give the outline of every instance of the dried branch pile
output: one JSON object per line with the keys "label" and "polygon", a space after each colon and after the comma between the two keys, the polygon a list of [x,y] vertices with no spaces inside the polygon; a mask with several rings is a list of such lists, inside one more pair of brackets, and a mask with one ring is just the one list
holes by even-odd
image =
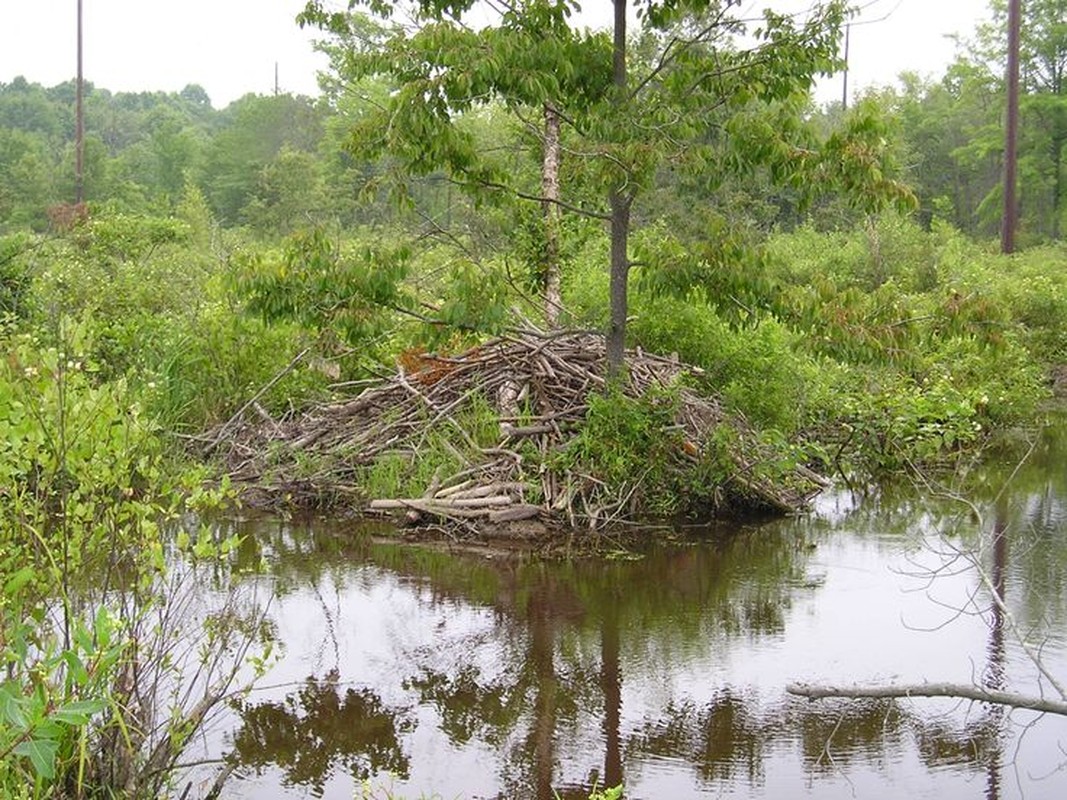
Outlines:
{"label": "dried branch pile", "polygon": [[[505,522],[534,518],[597,527],[633,517],[642,489],[639,480],[624,486],[608,486],[595,475],[560,466],[559,455],[577,435],[586,417],[589,395],[604,388],[604,337],[587,333],[542,334],[531,332],[498,339],[452,358],[408,353],[393,379],[363,390],[358,396],[276,422],[262,414],[259,422],[228,422],[225,441],[213,440],[212,447],[223,449],[230,476],[268,502],[312,506],[342,503],[363,512],[404,512],[410,521]],[[777,456],[761,446],[742,420],[727,418],[717,401],[677,387],[679,400],[675,423],[662,433],[678,443],[678,468],[699,465],[714,431],[726,424],[734,430],[728,455],[732,473],[708,494],[724,501],[744,498],[745,504],[788,513],[799,509],[826,484],[818,476],[801,467],[767,478],[763,467]],[[396,463],[413,463],[432,447],[447,456],[423,485],[401,497],[367,497],[367,472],[388,457]],[[627,352],[627,396],[642,397],[655,387],[676,387],[682,373],[693,370],[675,360],[636,351]],[[471,412],[480,403],[481,417]]]}

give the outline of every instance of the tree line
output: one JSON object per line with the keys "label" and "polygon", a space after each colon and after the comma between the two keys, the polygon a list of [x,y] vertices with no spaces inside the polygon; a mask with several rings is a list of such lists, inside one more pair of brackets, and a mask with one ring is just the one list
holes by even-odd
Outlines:
{"label": "tree line", "polygon": [[[283,234],[312,221],[349,225],[395,217],[395,207],[365,203],[367,189],[397,166],[397,152],[353,155],[353,126],[378,124],[372,110],[404,77],[352,61],[353,41],[383,41],[394,34],[371,18],[345,17],[361,26],[337,33],[321,46],[334,56],[335,72],[326,78],[322,97],[248,95],[217,111],[202,87],[193,84],[178,92],[117,92],[86,85],[86,199],[118,210],[158,213],[173,210],[191,185],[203,193],[218,224]],[[836,103],[818,108],[805,91],[784,97],[757,96],[763,78],[752,80],[734,107],[703,116],[702,142],[729,138],[740,151],[699,149],[699,163],[681,164],[679,157],[659,172],[645,217],[654,218],[697,202],[722,209],[765,230],[791,227],[813,218],[820,227],[839,229],[853,226],[858,218],[831,195],[806,205],[802,190],[769,179],[777,169],[769,157],[790,155],[789,151],[759,153],[780,143],[782,130],[838,130],[850,115],[876,127],[888,142],[887,154],[872,154],[887,162],[918,199],[917,218],[927,226],[940,219],[975,237],[992,237],[998,230],[1001,194],[1005,1],[993,0],[993,20],[979,27],[939,78],[903,74],[895,86],[867,90],[849,112]],[[1022,44],[1021,232],[1023,244],[1061,239],[1064,223],[1064,149],[1067,139],[1065,0],[1035,0],[1026,4]],[[49,226],[48,208],[74,197],[74,81],[47,88],[19,77],[0,86],[0,232]],[[536,186],[536,161],[516,156],[530,141],[529,118],[508,113],[543,87],[496,83],[490,103],[470,105],[460,123],[480,151],[510,155],[497,163],[504,170],[527,169],[530,187]],[[596,76],[596,47],[611,47],[605,33],[596,33],[545,61],[541,76],[572,73],[570,84],[554,88],[560,103],[568,93],[590,107],[612,76]],[[447,187],[448,164],[433,158],[428,148],[418,156],[428,168],[419,170],[415,204],[435,218],[463,213],[459,195]],[[422,29],[448,59],[472,43],[442,38],[442,26]],[[655,60],[657,44],[645,37],[632,45],[631,62]],[[491,46],[521,48],[504,23]],[[723,168],[739,157],[748,162],[747,174]],[[832,45],[821,63],[810,69],[832,69]],[[576,165],[564,179],[587,179]],[[451,87],[453,104],[465,87]],[[811,54],[811,31],[806,31],[805,50]],[[345,63],[361,74],[345,76]],[[361,58],[378,57],[365,48]]]}

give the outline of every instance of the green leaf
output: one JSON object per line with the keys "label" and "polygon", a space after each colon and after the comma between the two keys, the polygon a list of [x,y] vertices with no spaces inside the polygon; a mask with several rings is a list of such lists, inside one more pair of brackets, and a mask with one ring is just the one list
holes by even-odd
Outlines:
{"label": "green leaf", "polygon": [[26,566],[14,573],[4,584],[4,593],[7,595],[14,595],[34,577],[36,572],[32,567]]}
{"label": "green leaf", "polygon": [[109,647],[111,641],[112,623],[111,618],[106,608],[102,606],[97,611],[95,622],[95,631],[98,644],[100,648],[105,649]]}
{"label": "green leaf", "polygon": [[78,686],[84,686],[88,681],[88,673],[80,657],[74,651],[65,651],[60,658],[67,664],[73,679]]}
{"label": "green leaf", "polygon": [[25,701],[19,692],[17,685],[13,682],[9,682],[0,686],[0,720],[16,728],[24,729],[28,726],[24,710]]}
{"label": "green leaf", "polygon": [[46,780],[52,780],[55,776],[55,770],[54,763],[59,744],[57,741],[49,739],[33,739],[28,741],[20,743],[13,751],[16,755],[27,757],[30,761],[37,775]]}
{"label": "green leaf", "polygon": [[92,715],[102,711],[106,704],[100,700],[78,700],[67,703],[55,711],[52,715],[52,719],[73,726],[81,726],[88,723]]}

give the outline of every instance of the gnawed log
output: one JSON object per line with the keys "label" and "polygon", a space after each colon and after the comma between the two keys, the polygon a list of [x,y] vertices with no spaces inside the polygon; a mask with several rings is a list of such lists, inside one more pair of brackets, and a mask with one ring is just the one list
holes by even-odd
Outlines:
{"label": "gnawed log", "polygon": [[488,484],[477,485],[456,491],[449,491],[443,490],[435,495],[435,500],[477,498],[512,492],[524,492],[531,488],[529,484],[522,482],[496,482]]}
{"label": "gnawed log", "polygon": [[395,499],[388,498],[372,500],[368,506],[370,510],[396,510],[421,506],[432,507],[443,509],[461,509],[486,508],[511,505],[513,501],[509,495],[493,495],[485,497],[434,499],[399,498]]}

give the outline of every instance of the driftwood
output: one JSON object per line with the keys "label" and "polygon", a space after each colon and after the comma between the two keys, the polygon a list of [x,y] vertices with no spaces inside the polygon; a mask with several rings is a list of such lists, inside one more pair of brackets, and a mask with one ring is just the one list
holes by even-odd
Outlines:
{"label": "driftwood", "polygon": [[[632,518],[640,486],[606,486],[592,475],[562,474],[551,468],[551,456],[565,448],[581,428],[588,410],[588,396],[606,387],[604,337],[595,334],[568,332],[547,334],[531,331],[498,339],[458,355],[404,354],[397,375],[354,396],[261,425],[235,414],[210,440],[224,455],[229,474],[237,483],[256,488],[261,499],[304,505],[342,502],[367,512],[405,512],[409,519],[509,521],[538,517],[592,527]],[[679,440],[678,465],[699,463],[719,426],[731,426],[732,475],[708,496],[743,497],[746,504],[785,513],[797,511],[826,484],[820,476],[800,467],[773,484],[761,468],[777,455],[764,448],[742,418],[728,417],[715,397],[703,397],[680,385],[681,376],[701,372],[677,361],[638,351],[627,351],[625,393],[639,398],[657,387],[674,387],[679,400],[676,422],[663,432]],[[414,497],[365,497],[361,482],[366,470],[386,455],[414,462],[425,452],[433,432],[435,445],[445,448],[459,467],[453,475],[438,475]],[[484,432],[469,431],[463,422],[476,402],[492,407],[499,428],[497,440],[487,446]],[[295,478],[297,463],[302,465],[300,479]]]}
{"label": "driftwood", "polygon": [[814,700],[829,698],[862,699],[890,699],[894,698],[937,697],[961,699],[1061,715],[1067,715],[1067,702],[1037,696],[1018,694],[971,684],[945,683],[920,683],[918,684],[874,686],[819,686],[804,684],[794,684],[787,687],[787,692]]}

